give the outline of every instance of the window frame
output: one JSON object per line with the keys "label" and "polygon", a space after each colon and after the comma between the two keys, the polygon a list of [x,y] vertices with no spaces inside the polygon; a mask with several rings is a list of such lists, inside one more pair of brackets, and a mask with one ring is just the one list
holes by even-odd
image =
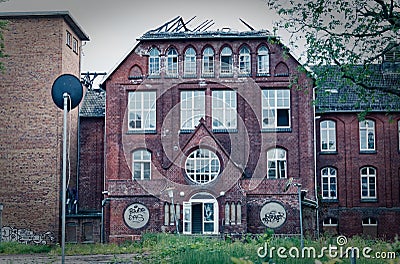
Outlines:
{"label": "window frame", "polygon": [[[336,122],[332,120],[322,120],[320,123],[320,151],[323,152],[336,152],[337,150],[336,129]],[[330,142],[332,142],[333,140],[333,148],[331,148]],[[324,141],[327,147],[328,148],[324,148]],[[323,127],[324,124],[326,124],[326,127]],[[334,126],[329,126],[332,125]],[[325,142],[324,140],[325,137]]]}
{"label": "window frame", "polygon": [[176,49],[172,47],[168,49],[166,58],[167,62],[166,73],[168,77],[178,77],[179,69],[179,55]]}
{"label": "window frame", "polygon": [[[231,76],[233,73],[233,53],[232,49],[228,46],[226,46],[221,50],[220,57],[220,75],[223,76]],[[226,62],[222,60],[227,60],[227,62]]]}
{"label": "window frame", "polygon": [[[144,91],[138,90],[140,91],[136,91],[128,92],[128,116],[127,114],[128,122],[127,121],[128,128],[128,132],[155,132],[157,127],[156,96],[156,91]],[[131,126],[131,122],[138,122],[137,119],[131,119],[131,114],[135,114],[140,113],[140,120],[141,124],[139,128],[135,126],[135,127]],[[153,101],[149,105],[151,106],[147,108],[145,106],[145,98],[147,94],[149,97],[149,101]],[[139,97],[136,101],[136,96],[140,96]],[[151,120],[152,115],[154,118],[154,120]],[[135,104],[138,104],[138,106],[134,107]],[[148,126],[145,125],[148,124]],[[153,127],[150,126],[153,125]]]}
{"label": "window frame", "polygon": [[[205,117],[206,110],[206,106],[205,97],[206,97],[205,90],[180,90],[180,130],[193,130],[199,124],[199,120]],[[190,121],[190,126],[185,126],[183,125]],[[185,98],[184,98],[183,94],[186,94]],[[190,97],[186,96],[190,94]],[[200,117],[197,120],[196,117]],[[201,99],[203,101],[198,101]]]}
{"label": "window frame", "polygon": [[66,45],[70,48],[72,48],[72,35],[67,29],[66,34]]}
{"label": "window frame", "polygon": [[269,75],[270,73],[270,53],[269,48],[265,45],[261,45],[257,50],[257,74],[260,75]]}
{"label": "window frame", "polygon": [[184,59],[184,76],[196,76],[197,74],[197,67],[196,63],[197,63],[196,51],[193,47],[189,47],[185,50]]}
{"label": "window frame", "polygon": [[[332,200],[336,200],[338,198],[337,187],[337,169],[333,167],[326,167],[321,169],[321,195],[322,199]],[[326,186],[327,184],[327,190],[325,190],[324,185],[324,179],[328,179],[327,180]],[[332,189],[332,184],[334,184],[334,190],[335,196],[331,195]],[[327,191],[328,195],[324,195],[324,192]],[[324,171],[327,171],[327,174],[324,174]],[[331,182],[332,179],[334,179],[334,183]],[[330,172],[334,171],[334,174]]]}
{"label": "window frame", "polygon": [[149,76],[159,76],[161,72],[160,58],[160,52],[158,48],[154,47],[150,49],[149,53],[149,57],[148,66],[149,64],[148,72]]}
{"label": "window frame", "polygon": [[[139,149],[132,151],[132,180],[140,180],[138,181],[145,180],[151,180],[152,171],[151,169],[151,165],[152,153],[146,149]],[[140,167],[140,177],[141,178],[135,177],[136,171],[137,173],[135,164],[138,164]],[[146,177],[145,173],[146,169],[146,165],[148,165],[148,177]],[[139,159],[135,158],[135,153],[140,153],[140,155]]]}
{"label": "window frame", "polygon": [[[366,119],[364,120],[359,122],[359,146],[360,152],[372,152],[376,151],[376,140],[375,125],[375,121],[371,119]],[[371,137],[370,133],[372,133],[372,141],[373,147],[369,147],[370,143]],[[372,126],[371,128],[370,124],[371,122]]]}
{"label": "window frame", "polygon": [[[291,93],[290,89],[261,89],[262,95],[261,97],[262,103],[261,102],[262,107],[262,113],[261,128],[264,129],[274,129],[272,130],[281,129],[291,129]],[[288,125],[278,125],[279,120],[279,113],[282,113],[282,111],[287,111],[287,121]],[[273,121],[272,125],[266,125],[264,121],[265,119],[269,120],[270,120],[272,117]],[[278,97],[279,93],[287,93],[287,96]],[[273,106],[270,106],[270,102],[273,102]],[[269,96],[271,92],[274,96]],[[264,114],[267,113],[267,116]],[[273,114],[270,113],[273,112]]]}
{"label": "window frame", "polygon": [[203,50],[202,55],[202,76],[207,77],[213,77],[215,73],[215,67],[214,58],[215,54],[214,50],[210,47],[207,47]]}
{"label": "window frame", "polygon": [[[193,183],[200,185],[205,185],[215,181],[218,177],[221,171],[221,162],[217,154],[213,151],[209,149],[205,148],[199,148],[192,151],[187,157],[185,161],[185,173],[189,180]],[[193,163],[193,172],[188,172],[188,163]],[[200,169],[208,167],[209,170],[208,173],[197,170],[200,164]],[[218,168],[215,172],[213,169],[213,166],[217,166]],[[218,163],[213,163],[214,160]],[[208,156],[205,159],[204,156]]]}
{"label": "window frame", "polygon": [[[234,90],[212,90],[212,130],[218,130],[220,129],[225,130],[233,130],[237,129],[237,92]],[[222,124],[218,126],[214,125],[215,121],[218,121],[217,124]],[[231,121],[231,125],[227,126],[228,121]],[[222,98],[216,95],[222,93]],[[229,120],[226,118],[231,117]],[[219,119],[222,118],[222,120]]]}
{"label": "window frame", "polygon": [[244,75],[250,75],[251,73],[251,52],[249,47],[248,46],[244,46],[240,48],[239,53],[239,74]]}
{"label": "window frame", "polygon": [[[267,178],[270,179],[286,179],[287,177],[287,150],[283,149],[284,148],[276,147],[278,148],[273,148],[268,150],[267,153]],[[270,171],[272,170],[276,171],[275,172],[275,176],[273,177],[270,176]],[[284,154],[283,157],[278,157],[280,156],[278,152],[282,152]],[[275,166],[273,167],[269,164],[273,163],[271,162],[275,163]],[[272,159],[270,155],[271,154],[273,150],[273,153],[274,151]],[[282,174],[282,170],[284,173],[283,177]],[[283,163],[283,167],[282,169],[282,165]]]}
{"label": "window frame", "polygon": [[[376,200],[377,198],[377,172],[376,168],[369,166],[365,166],[367,167],[362,167],[360,170],[360,188],[361,194],[360,192],[361,198],[362,200],[366,200],[371,199]],[[366,194],[365,196],[363,191],[367,191],[367,196]],[[367,172],[363,174],[363,170],[367,170]],[[363,179],[367,179],[365,184]],[[371,191],[373,191],[374,195],[371,195]],[[371,179],[373,179],[373,183],[370,182]],[[373,188],[371,188],[371,184],[373,184]],[[373,171],[373,173],[370,172]]]}

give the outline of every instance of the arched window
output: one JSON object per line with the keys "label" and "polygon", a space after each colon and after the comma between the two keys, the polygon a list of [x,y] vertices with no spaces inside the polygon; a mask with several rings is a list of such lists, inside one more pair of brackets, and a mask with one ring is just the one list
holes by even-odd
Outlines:
{"label": "arched window", "polygon": [[361,199],[375,199],[377,198],[376,191],[376,169],[372,167],[363,167],[365,168],[361,168],[360,172],[361,176]]}
{"label": "arched window", "polygon": [[269,74],[270,70],[269,69],[269,51],[267,47],[263,45],[257,51],[257,73],[262,75],[267,74]]}
{"label": "arched window", "polygon": [[166,72],[168,76],[172,76],[177,77],[178,75],[178,54],[175,48],[170,48],[167,53],[167,72]]}
{"label": "arched window", "polygon": [[186,75],[191,76],[196,75],[196,53],[194,49],[190,47],[185,51],[184,60],[184,75]]}
{"label": "arched window", "polygon": [[375,149],[375,122],[372,120],[367,120],[369,119],[362,121],[359,122],[359,127],[360,147],[360,151],[374,151]]}
{"label": "arched window", "polygon": [[239,73],[242,74],[250,74],[251,72],[251,62],[250,51],[248,47],[245,46],[241,48],[239,52]]}
{"label": "arched window", "polygon": [[232,74],[232,50],[228,47],[224,47],[221,52],[220,57],[220,73],[223,74]]}
{"label": "arched window", "polygon": [[203,64],[202,74],[205,76],[213,76],[214,74],[214,52],[211,47],[207,47],[203,52],[203,61],[202,66]]}
{"label": "arched window", "polygon": [[189,154],[187,158],[185,166],[186,173],[188,177],[192,182],[200,184],[206,184],[210,182],[214,181],[219,174],[220,170],[220,163],[219,159],[215,153],[207,149],[198,149]]}
{"label": "arched window", "polygon": [[327,152],[332,151],[336,151],[336,124],[334,121],[330,120],[325,120],[320,123],[321,150],[322,152],[327,151]]}
{"label": "arched window", "polygon": [[150,50],[149,65],[149,75],[159,75],[160,73],[160,56],[159,58],[160,53],[158,49],[157,48],[153,48]]}
{"label": "arched window", "polygon": [[286,178],[286,162],[287,164],[286,155],[286,150],[285,150],[281,148],[276,148],[269,150],[267,153],[267,169],[268,173],[267,175],[269,179],[273,179]]}
{"label": "arched window", "polygon": [[132,176],[134,180],[149,180],[151,177],[151,154],[149,151],[145,150],[137,150],[133,152],[132,157],[132,166],[133,176]]}
{"label": "arched window", "polygon": [[330,167],[326,167],[321,170],[321,182],[322,198],[325,199],[337,199],[337,172],[335,168]]}

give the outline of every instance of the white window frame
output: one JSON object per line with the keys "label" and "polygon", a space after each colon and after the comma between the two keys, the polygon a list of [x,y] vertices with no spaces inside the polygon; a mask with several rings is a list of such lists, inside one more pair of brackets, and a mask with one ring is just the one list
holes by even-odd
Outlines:
{"label": "white window frame", "polygon": [[[290,128],[291,126],[291,94],[289,89],[262,89],[262,117],[261,124],[263,129],[267,129]],[[278,125],[279,112],[287,111],[288,118],[287,116],[287,121],[288,125]],[[266,125],[265,120],[269,120]]]}
{"label": "white window frame", "polygon": [[71,48],[72,48],[72,34],[68,31],[66,31],[66,45]]}
{"label": "white window frame", "polygon": [[174,48],[170,48],[167,52],[167,63],[166,72],[168,76],[177,77],[178,75],[179,68],[178,63],[178,53],[176,49]]}
{"label": "white window frame", "polygon": [[244,46],[240,49],[239,54],[239,73],[242,74],[251,74],[251,60],[250,49],[246,46]]}
{"label": "white window frame", "polygon": [[320,122],[320,144],[321,152],[335,152],[336,150],[336,122],[332,120],[324,120]]}
{"label": "white window frame", "polygon": [[374,218],[369,217],[362,219],[362,226],[375,226],[375,228],[378,224],[378,221]]}
{"label": "white window frame", "polygon": [[[128,131],[156,131],[156,91],[135,91],[128,93]],[[140,127],[136,126],[136,122],[140,122]],[[135,122],[135,126],[131,126],[131,122]]]}
{"label": "white window frame", "polygon": [[215,68],[214,61],[214,51],[211,47],[207,47],[203,52],[202,67],[202,75],[205,76],[214,76],[214,66]]}
{"label": "white window frame", "polygon": [[232,75],[233,71],[233,53],[231,48],[227,46],[225,46],[222,50],[220,56],[220,74],[223,75]]}
{"label": "white window frame", "polygon": [[193,129],[199,124],[199,120],[205,117],[205,91],[201,90],[189,90],[187,91],[181,91],[180,94],[181,98],[180,109],[180,118],[181,126],[180,124],[181,129]]}
{"label": "white window frame", "polygon": [[270,72],[270,64],[269,60],[270,58],[269,54],[269,50],[267,46],[263,45],[264,46],[260,46],[257,51],[257,73],[260,74],[269,74]]}
{"label": "white window frame", "polygon": [[[285,149],[281,148],[274,148],[267,151],[267,178],[270,179],[278,179],[287,178],[287,152]],[[270,172],[274,171],[275,176],[270,176]]]}
{"label": "white window frame", "polygon": [[191,47],[190,47],[186,49],[184,57],[184,75],[186,75],[191,76],[196,75],[196,51]]}
{"label": "white window frame", "polygon": [[213,90],[212,93],[212,129],[237,129],[237,95],[236,91],[230,90]]}
{"label": "white window frame", "polygon": [[[375,129],[375,121],[374,121],[370,119],[365,119],[367,120],[360,121],[359,124],[359,133],[360,147],[360,151],[374,151],[376,150]],[[369,145],[372,143],[372,146]]]}
{"label": "white window frame", "polygon": [[[321,169],[321,194],[323,199],[337,199],[337,171],[335,168],[331,167],[326,167]],[[331,191],[334,191],[334,195],[332,195]],[[327,194],[329,195],[324,195],[325,192],[329,193]],[[325,184],[324,180],[328,180]],[[334,182],[331,181],[333,180]],[[331,189],[334,188],[333,190]]]}
{"label": "white window frame", "polygon": [[[214,181],[218,176],[220,172],[221,168],[221,163],[217,155],[212,151],[208,149],[203,148],[203,149],[199,148],[190,153],[187,158],[185,162],[185,170],[186,174],[190,181],[197,184],[204,185]],[[194,167],[189,171],[189,164]]]}
{"label": "white window frame", "polygon": [[[144,149],[139,149],[132,152],[132,179],[135,180],[150,180],[151,178],[151,152],[148,151]],[[146,166],[148,166],[148,175],[149,176],[145,175],[146,170]],[[135,177],[135,175],[138,171],[140,175],[140,177]],[[135,158],[135,154],[141,155],[138,157],[140,158]],[[136,169],[137,165],[141,166],[139,170]]]}
{"label": "white window frame", "polygon": [[156,48],[152,48],[149,53],[149,75],[152,76],[156,76],[160,75],[160,51]]}
{"label": "white window frame", "polygon": [[[364,167],[360,169],[360,175],[361,199],[376,199],[377,197],[377,183],[376,179],[377,172],[376,174],[376,169],[372,167]],[[367,195],[363,195],[363,191],[367,191]],[[362,172],[366,169],[366,173]]]}
{"label": "white window frame", "polygon": [[[338,220],[336,218],[330,217],[328,217],[324,219],[323,222],[323,226],[326,227],[337,227],[338,225]],[[331,220],[333,220],[337,223],[331,223],[334,221]],[[329,221],[326,221],[327,220]]]}

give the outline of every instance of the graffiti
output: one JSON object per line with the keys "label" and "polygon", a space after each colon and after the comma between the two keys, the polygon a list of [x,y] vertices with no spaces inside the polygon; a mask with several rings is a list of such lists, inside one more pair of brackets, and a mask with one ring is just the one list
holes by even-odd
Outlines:
{"label": "graffiti", "polygon": [[278,223],[285,218],[285,214],[282,212],[271,211],[263,216],[265,217],[261,220],[266,223],[271,223],[276,222]]}
{"label": "graffiti", "polygon": [[149,211],[147,207],[139,203],[135,203],[133,204],[132,204],[126,208],[124,214],[124,218],[126,225],[130,227],[131,228],[136,229],[141,228],[145,226],[149,220],[149,215],[150,217]]}
{"label": "graffiti", "polygon": [[55,238],[53,233],[49,231],[41,234],[35,234],[32,230],[24,229],[18,229],[10,227],[2,227],[2,241],[17,242],[25,244],[50,244],[54,243]]}
{"label": "graffiti", "polygon": [[277,228],[281,226],[285,223],[286,219],[286,211],[284,207],[279,203],[275,202],[268,202],[261,208],[260,215],[260,219],[264,225],[270,228]]}

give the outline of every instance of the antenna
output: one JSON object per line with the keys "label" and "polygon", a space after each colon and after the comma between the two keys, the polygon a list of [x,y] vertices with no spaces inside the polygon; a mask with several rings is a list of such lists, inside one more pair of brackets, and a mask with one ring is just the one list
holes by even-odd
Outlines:
{"label": "antenna", "polygon": [[61,243],[62,247],[62,263],[65,264],[65,243],[66,201],[66,187],[67,153],[67,112],[72,109],[78,106],[83,96],[83,90],[82,85],[79,79],[73,75],[69,74],[63,74],[56,79],[53,84],[52,89],[52,98],[57,107],[61,108],[64,112],[63,121],[63,150],[62,183],[62,203],[61,201],[62,209],[62,239]]}

